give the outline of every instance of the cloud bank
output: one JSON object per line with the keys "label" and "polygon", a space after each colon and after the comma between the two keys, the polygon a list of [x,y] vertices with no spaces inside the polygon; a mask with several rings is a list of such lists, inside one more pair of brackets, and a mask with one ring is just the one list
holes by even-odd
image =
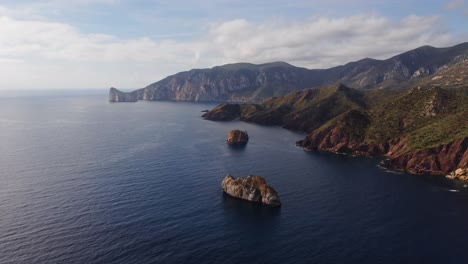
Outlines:
{"label": "cloud bank", "polygon": [[0,70],[9,78],[0,81],[0,89],[15,88],[36,88],[38,84],[44,88],[106,88],[110,86],[133,88],[142,87],[167,75],[192,68],[210,67],[226,63],[241,62],[263,63],[273,61],[285,61],[295,65],[310,68],[324,68],[338,65],[367,57],[382,59],[422,45],[447,46],[455,43],[454,36],[446,30],[440,18],[436,16],[408,16],[397,20],[377,15],[360,15],[337,18],[318,16],[300,20],[277,20],[258,22],[253,22],[243,19],[237,19],[209,25],[205,31],[189,40],[161,39],[154,39],[147,37],[124,39],[106,34],[85,34],[72,25],[39,19],[19,19],[0,8]]}

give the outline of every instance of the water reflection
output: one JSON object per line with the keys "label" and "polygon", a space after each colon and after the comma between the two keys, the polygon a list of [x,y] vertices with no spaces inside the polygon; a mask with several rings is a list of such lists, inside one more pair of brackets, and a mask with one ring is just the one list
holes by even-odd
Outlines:
{"label": "water reflection", "polygon": [[271,220],[280,216],[281,211],[281,207],[272,207],[263,205],[259,203],[250,202],[248,201],[232,197],[223,192],[222,196],[223,202],[224,210],[230,214],[235,215],[241,218],[246,218],[250,220]]}
{"label": "water reflection", "polygon": [[242,145],[234,145],[228,144],[229,149],[235,152],[240,152],[245,150],[247,145],[248,144]]}

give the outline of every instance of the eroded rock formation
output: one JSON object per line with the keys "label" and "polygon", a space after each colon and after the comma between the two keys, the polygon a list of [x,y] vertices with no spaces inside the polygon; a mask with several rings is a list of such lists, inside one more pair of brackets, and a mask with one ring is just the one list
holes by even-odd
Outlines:
{"label": "eroded rock formation", "polygon": [[227,139],[227,143],[230,145],[244,145],[248,143],[249,137],[246,131],[236,130],[231,130],[228,135]]}
{"label": "eroded rock formation", "polygon": [[109,93],[109,102],[137,102],[139,98],[138,97],[138,91],[128,92],[130,93],[124,92],[123,92],[113,87],[111,87]]}
{"label": "eroded rock formation", "polygon": [[463,168],[459,168],[448,175],[446,177],[450,179],[453,179],[463,181],[468,181],[468,168],[462,169]]}
{"label": "eroded rock formation", "polygon": [[231,175],[227,175],[223,180],[221,185],[224,192],[231,196],[249,201],[254,202],[265,204],[271,206],[282,206],[278,195],[274,188],[268,185],[263,177],[259,176],[255,176],[241,177],[235,178]]}

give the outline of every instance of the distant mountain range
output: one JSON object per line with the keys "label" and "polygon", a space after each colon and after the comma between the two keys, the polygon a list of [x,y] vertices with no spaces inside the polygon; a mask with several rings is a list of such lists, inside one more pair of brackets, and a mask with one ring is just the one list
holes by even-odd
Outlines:
{"label": "distant mountain range", "polygon": [[276,62],[257,65],[246,63],[229,64],[208,69],[194,69],[169,76],[144,88],[128,93],[122,92],[114,88],[110,88],[109,101],[114,102],[133,102],[139,100],[213,101],[250,102],[258,102],[269,97],[281,96],[296,91],[340,83],[359,90],[380,89],[405,89],[417,86],[424,86],[437,85],[441,87],[460,87],[467,84],[468,42],[447,48],[436,48],[429,46],[424,46],[395,56],[386,60],[366,59],[327,69],[309,69],[293,66],[284,62]]}

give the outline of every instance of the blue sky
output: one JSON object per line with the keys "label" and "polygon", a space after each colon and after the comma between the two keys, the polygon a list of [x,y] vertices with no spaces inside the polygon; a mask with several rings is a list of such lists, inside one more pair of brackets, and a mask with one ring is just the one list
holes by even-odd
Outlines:
{"label": "blue sky", "polygon": [[114,0],[38,0],[34,1],[18,0],[0,1],[0,68],[9,78],[0,81],[0,90],[47,88],[89,88],[104,89],[111,86],[130,89],[143,87],[168,75],[192,68],[201,68],[241,61],[260,63],[282,60],[298,66],[313,68],[325,68],[368,57],[382,59],[422,45],[447,46],[467,41],[468,4],[461,0],[433,1],[399,0],[391,1],[371,0],[285,1],[272,0],[244,1],[239,0],[219,1],[200,0],[196,1]]}

